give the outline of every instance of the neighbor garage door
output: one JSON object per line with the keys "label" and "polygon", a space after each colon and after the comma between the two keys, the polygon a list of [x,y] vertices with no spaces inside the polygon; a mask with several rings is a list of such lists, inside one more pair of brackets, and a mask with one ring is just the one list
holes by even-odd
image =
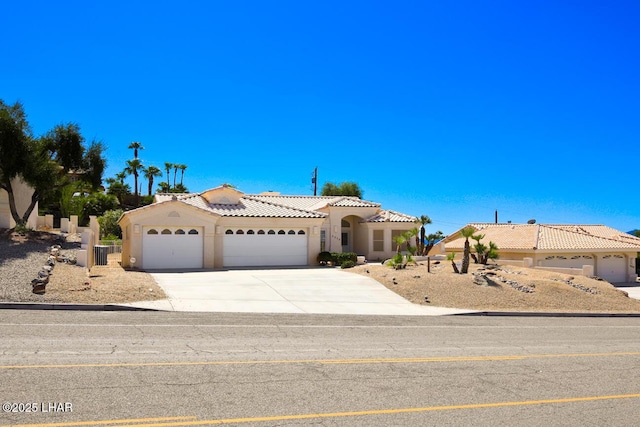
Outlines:
{"label": "neighbor garage door", "polygon": [[614,255],[606,255],[598,257],[598,261],[596,275],[611,283],[624,282],[627,280],[626,271],[626,264],[624,256],[619,254]]}
{"label": "neighbor garage door", "polygon": [[308,265],[307,255],[308,237],[305,230],[295,229],[226,229],[223,241],[223,263],[225,267],[252,266],[291,266]]}
{"label": "neighbor garage door", "polygon": [[147,269],[180,269],[203,268],[203,231],[202,227],[143,227],[143,262],[142,268]]}

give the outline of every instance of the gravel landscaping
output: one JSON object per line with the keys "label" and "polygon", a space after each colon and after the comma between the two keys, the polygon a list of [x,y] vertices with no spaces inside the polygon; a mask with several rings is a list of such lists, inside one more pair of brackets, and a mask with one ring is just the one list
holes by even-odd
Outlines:
{"label": "gravel landscaping", "polygon": [[75,259],[77,250],[80,249],[80,235],[63,235],[45,232],[32,232],[26,237],[0,230],[0,301],[7,302],[73,303],[82,304],[106,304],[165,299],[166,295],[149,274],[139,271],[128,271],[122,268],[119,262],[120,254],[110,254],[107,266],[93,266],[89,273],[86,268],[62,262],[55,263],[44,295],[33,294],[31,282],[46,263],[49,256],[49,250],[52,245],[61,245],[61,257]]}

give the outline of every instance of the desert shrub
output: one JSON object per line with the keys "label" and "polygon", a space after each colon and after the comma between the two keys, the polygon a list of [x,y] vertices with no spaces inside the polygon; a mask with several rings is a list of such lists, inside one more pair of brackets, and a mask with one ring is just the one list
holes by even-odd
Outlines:
{"label": "desert shrub", "polygon": [[357,262],[357,254],[353,252],[333,252],[331,253],[332,257],[332,260],[335,265],[340,265],[344,262],[347,261],[351,261],[355,263]]}
{"label": "desert shrub", "polygon": [[350,260],[346,260],[348,261],[343,261],[341,264],[341,268],[344,269],[355,267],[356,263]]}

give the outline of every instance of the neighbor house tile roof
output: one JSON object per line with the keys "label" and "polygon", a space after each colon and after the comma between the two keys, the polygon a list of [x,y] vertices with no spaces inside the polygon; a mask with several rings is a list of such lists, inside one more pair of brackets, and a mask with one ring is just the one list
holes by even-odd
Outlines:
{"label": "neighbor house tile roof", "polygon": [[360,222],[415,222],[417,218],[392,211],[380,211],[380,204],[360,199],[356,197],[342,196],[300,196],[282,195],[271,193],[253,195],[244,193],[237,204],[211,204],[201,195],[204,193],[174,194],[166,194],[162,193],[154,195],[156,202],[166,202],[174,199],[181,202],[209,211],[218,215],[229,217],[270,217],[293,218],[323,218],[328,215],[323,210],[328,207],[373,208],[378,212]]}
{"label": "neighbor house tile roof", "polygon": [[[485,235],[481,242],[493,241],[502,250],[567,250],[571,251],[580,250],[635,250],[640,251],[640,238],[619,231],[603,225],[571,225],[541,224],[494,224],[472,223],[467,226],[475,228],[477,234]],[[460,237],[457,232],[445,239],[445,249],[464,249],[464,238]]]}

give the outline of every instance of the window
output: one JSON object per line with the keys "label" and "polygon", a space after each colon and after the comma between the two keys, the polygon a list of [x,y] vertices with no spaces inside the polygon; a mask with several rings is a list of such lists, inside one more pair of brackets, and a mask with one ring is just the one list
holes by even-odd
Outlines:
{"label": "window", "polygon": [[264,235],[265,233],[265,231],[264,230],[260,230],[256,233],[259,235]]}
{"label": "window", "polygon": [[268,233],[270,235],[274,235],[276,234],[274,230],[269,230]]}
{"label": "window", "polygon": [[347,220],[343,219],[342,219],[341,223],[341,227],[349,228],[350,227],[350,223]]}
{"label": "window", "polygon": [[161,234],[165,235],[169,235],[172,234],[171,230],[167,229],[163,229],[165,230],[162,230]]}
{"label": "window", "polygon": [[225,234],[233,234],[233,230],[227,229],[225,232]]}
{"label": "window", "polygon": [[199,234],[198,230],[194,229],[192,229],[187,233],[190,235],[197,235]]}
{"label": "window", "polygon": [[304,230],[299,230],[297,234],[300,235],[304,235],[306,234]]}
{"label": "window", "polygon": [[236,233],[238,235],[244,235],[244,231],[241,229],[239,230],[237,230]]}
{"label": "window", "polygon": [[320,251],[322,252],[326,251],[326,231],[327,230],[323,229],[320,232]]}
{"label": "window", "polygon": [[278,233],[278,235],[284,235],[286,234],[284,230],[279,230]]}
{"label": "window", "polygon": [[384,251],[384,230],[373,230],[373,251],[377,251],[380,252]]}
{"label": "window", "polygon": [[154,229],[149,229],[151,230],[148,230],[147,234],[150,235],[157,235],[158,233],[158,231]]}
{"label": "window", "polygon": [[296,234],[294,230],[289,230],[287,234],[291,235],[295,235]]}
{"label": "window", "polygon": [[252,235],[255,234],[254,230],[248,230],[247,233],[248,235]]}
{"label": "window", "polygon": [[184,230],[180,229],[176,230],[175,234],[178,235],[184,235],[186,234]]}

